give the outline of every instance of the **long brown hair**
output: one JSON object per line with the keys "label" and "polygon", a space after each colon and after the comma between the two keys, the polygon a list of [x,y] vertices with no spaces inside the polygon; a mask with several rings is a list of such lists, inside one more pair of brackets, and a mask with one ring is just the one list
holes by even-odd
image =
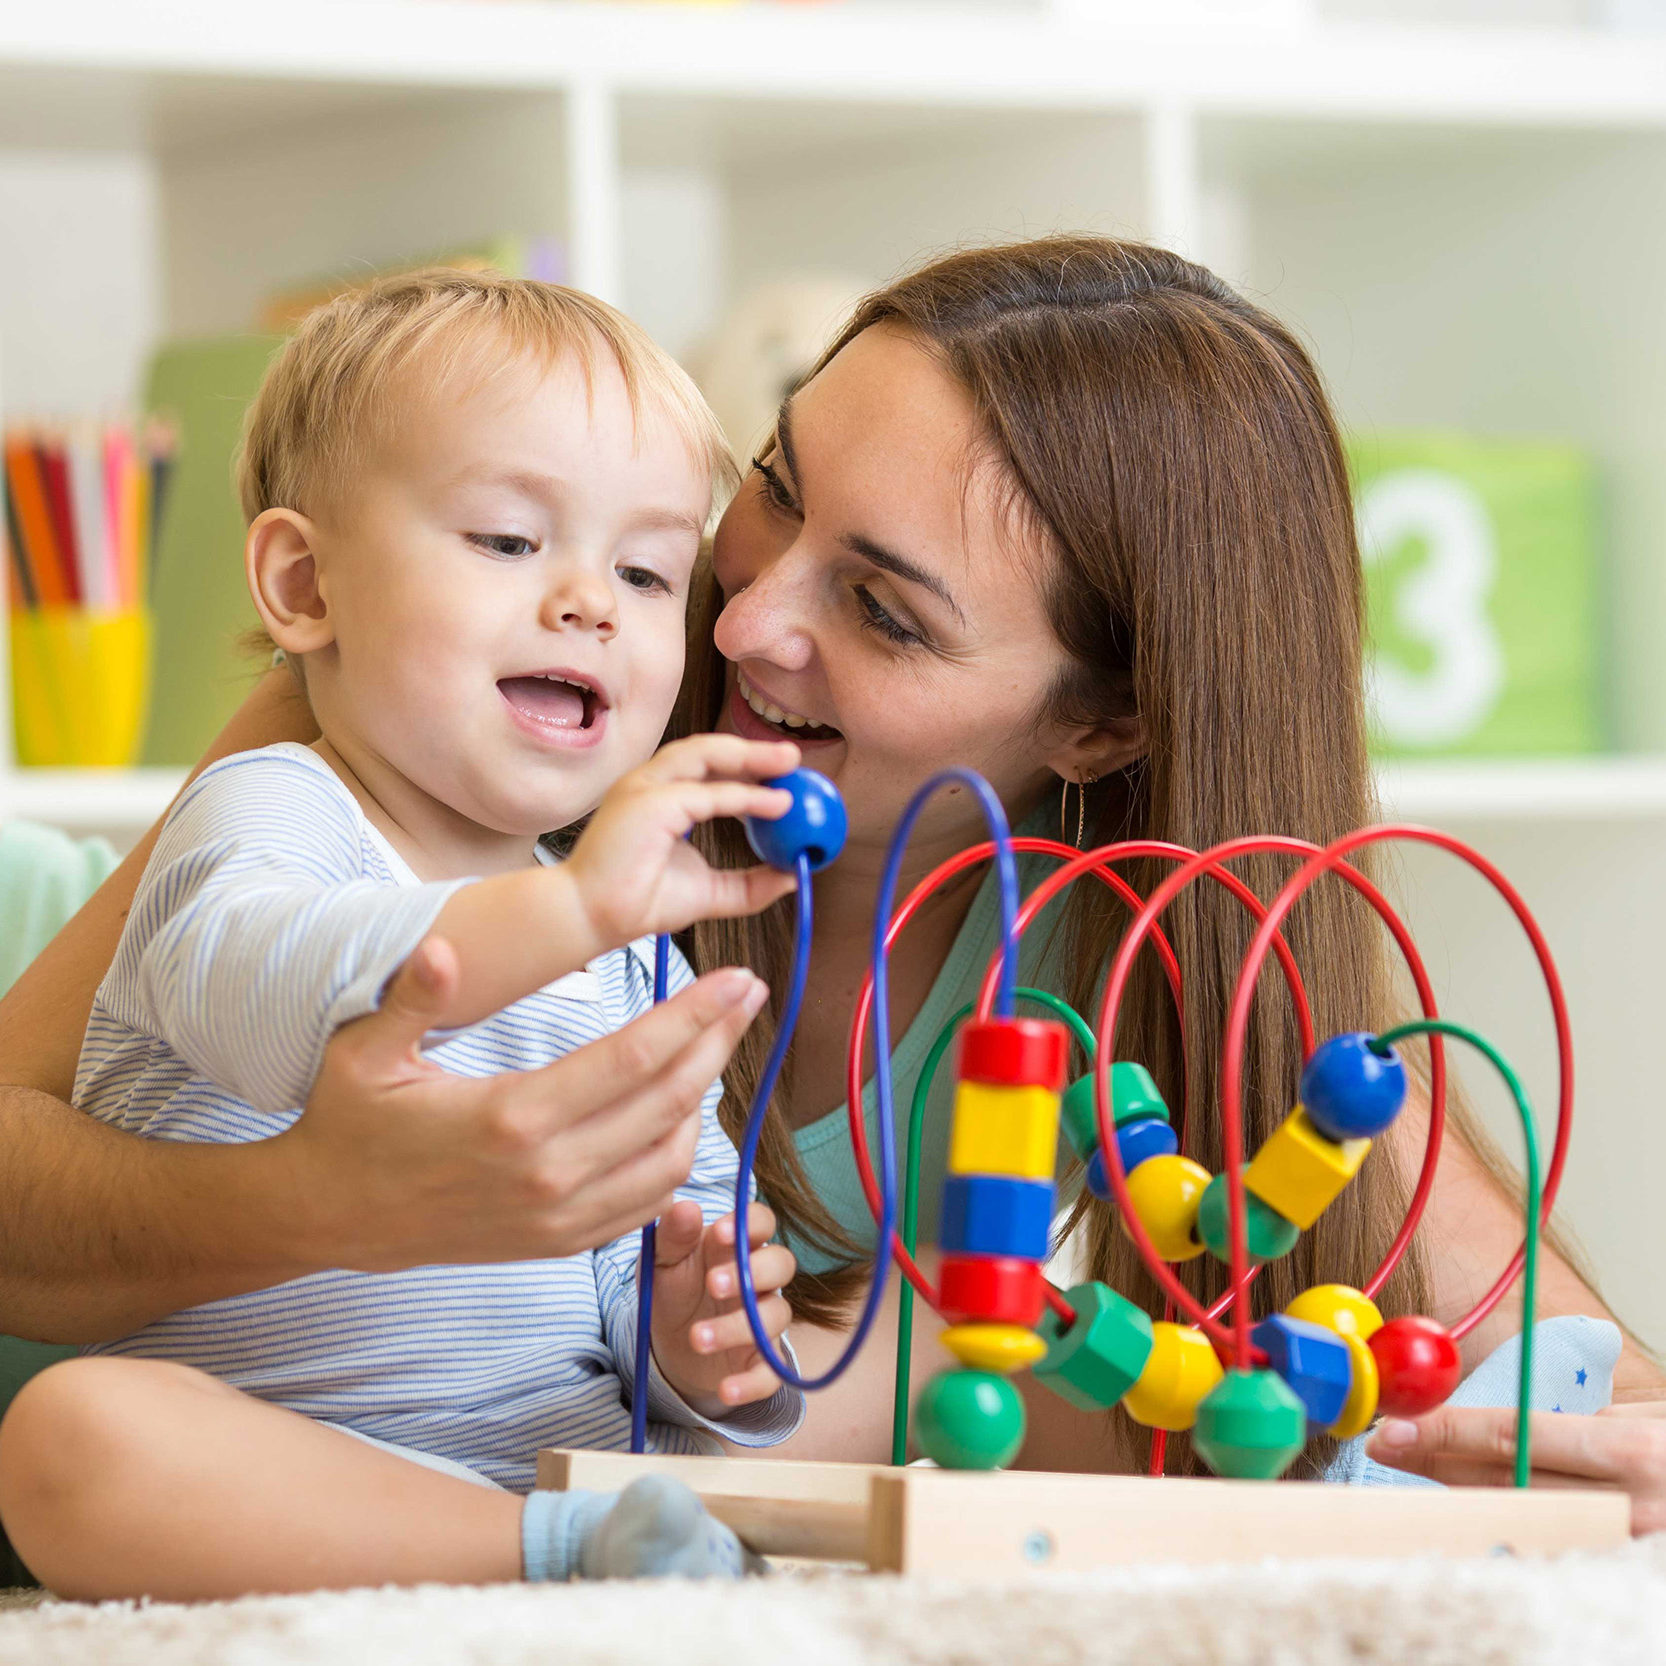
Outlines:
{"label": "long brown hair", "polygon": [[[1324,390],[1306,350],[1284,326],[1199,267],[1154,246],[1077,235],[953,253],[867,297],[822,364],[865,329],[886,322],[926,342],[974,400],[988,439],[1046,556],[1035,576],[1072,665],[1040,714],[1076,726],[1139,718],[1147,741],[1141,760],[1088,790],[1089,843],[1139,836],[1201,848],[1246,832],[1280,832],[1322,843],[1372,818],[1361,684],[1361,576],[1344,455]],[[1150,954],[1142,956],[1115,1037],[1115,1056],[1145,1063],[1174,1107],[1187,1106],[1186,1150],[1214,1172],[1223,1165],[1216,1108],[1224,1011],[1251,928],[1246,914],[1217,886],[1191,888],[1163,919],[1185,972],[1185,1034]],[[1310,891],[1284,928],[1307,983],[1319,1036],[1386,1023],[1392,1001],[1380,928],[1339,882]],[[1275,1311],[1313,1282],[1363,1282],[1384,1253],[1408,1201],[1398,1165],[1379,1155],[1286,1257],[1261,1270],[1256,1311]],[[1254,1008],[1245,1071],[1246,1146],[1251,1154],[1289,1112],[1299,1075],[1300,1043],[1289,1000],[1269,972]],[[1060,926],[1068,999],[1089,1016],[1127,915],[1101,885],[1076,885]],[[788,1130],[777,1119],[759,1160],[759,1187],[792,1231],[835,1246],[841,1236],[805,1183]],[[1079,1208],[1092,1275],[1157,1309],[1156,1291],[1108,1208],[1085,1196]],[[698,966],[740,959],[777,984],[786,935],[777,918],[697,929],[692,950]],[[696,619],[686,726],[714,721],[723,677],[706,613]],[[760,1019],[730,1068],[724,1115],[737,1126],[770,1036]],[[1395,1311],[1427,1311],[1428,1275],[1415,1247],[1381,1297]],[[850,1286],[837,1278],[794,1285],[794,1307],[816,1319]],[[1239,868],[1266,897],[1290,864],[1271,859]],[[1225,1271],[1206,1257],[1181,1269],[1198,1291],[1219,1289]],[[1126,872],[1147,893],[1167,868]]]}

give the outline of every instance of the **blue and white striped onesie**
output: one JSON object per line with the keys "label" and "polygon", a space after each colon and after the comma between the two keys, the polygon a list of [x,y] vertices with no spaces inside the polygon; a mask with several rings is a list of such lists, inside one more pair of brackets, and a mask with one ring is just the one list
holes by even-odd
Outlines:
{"label": "blue and white striped onesie", "polygon": [[[112,968],[96,997],[77,1073],[76,1102],[103,1121],[151,1138],[226,1143],[276,1136],[296,1121],[335,1028],[374,1009],[382,989],[463,881],[420,884],[316,753],[288,743],[222,760],[202,774],[169,816],[143,878]],[[191,1364],[259,1397],[372,1438],[458,1463],[513,1491],[529,1490],[540,1445],[627,1448],[635,1331],[637,1237],[633,1233],[583,1255],[527,1263],[425,1267],[381,1275],[335,1270],[183,1311],[88,1352],[157,1358]],[[617,1029],[652,1005],[653,939],[646,939],[605,956],[434,1047],[428,1057],[461,1076],[534,1068]],[[803,1397],[789,1390],[712,1422],[692,1410],[651,1367],[651,1443],[657,1451],[712,1451],[712,1431],[744,1446],[777,1444],[802,1421]],[[733,1207],[737,1153],[715,1119],[721,1085],[714,1083],[702,1102],[703,1124],[691,1175],[676,1195],[696,1201],[709,1221]],[[672,954],[670,989],[692,981],[685,960]]]}

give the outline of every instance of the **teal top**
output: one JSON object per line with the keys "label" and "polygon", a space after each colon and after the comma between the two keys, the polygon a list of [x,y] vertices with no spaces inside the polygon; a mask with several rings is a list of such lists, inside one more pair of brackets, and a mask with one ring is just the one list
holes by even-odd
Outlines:
{"label": "teal top", "polygon": [[[944,1024],[975,996],[1000,939],[998,886],[992,866],[984,879],[939,974],[917,1016],[892,1051],[893,1107],[900,1193],[909,1112],[920,1070]],[[796,1132],[795,1143],[808,1181],[843,1231],[870,1254],[876,1240],[875,1225],[858,1177],[845,1104],[841,1104]],[[942,1063],[928,1100],[921,1151],[919,1237],[921,1243],[935,1242],[947,1156],[954,1085],[952,1054]],[[1065,902],[1063,895],[1051,902],[1025,934],[1020,947],[1018,983],[1065,995],[1053,941]],[[1059,864],[1048,856],[1019,856],[1020,901]],[[1056,802],[1048,801],[1014,831],[1027,836],[1057,836]],[[839,1265],[841,1260],[817,1245],[792,1242],[802,1268],[819,1273]],[[877,1096],[872,1078],[864,1086],[864,1107],[869,1147],[877,1167]]]}
{"label": "teal top", "polygon": [[104,839],[75,839],[59,831],[21,820],[0,826],[0,993],[4,992],[110,873],[119,859]]}

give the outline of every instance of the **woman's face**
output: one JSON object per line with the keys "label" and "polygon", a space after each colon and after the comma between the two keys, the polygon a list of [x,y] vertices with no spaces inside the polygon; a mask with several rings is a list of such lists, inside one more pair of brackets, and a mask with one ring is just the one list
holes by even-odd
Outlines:
{"label": "woman's face", "polygon": [[[1077,763],[1079,735],[1037,718],[1067,662],[1044,609],[1042,585],[1049,558],[1040,538],[1008,510],[1007,481],[987,456],[969,395],[914,336],[890,326],[876,326],[856,337],[784,407],[776,442],[753,469],[715,534],[715,573],[727,602],[713,634],[728,665],[722,728],[760,738],[787,735],[801,743],[806,763],[833,778],[847,802],[853,841],[881,843],[922,779],[951,763],[971,766],[989,779],[1011,811],[1021,814]],[[965,793],[942,794],[921,827],[928,837],[976,839],[978,814]]]}

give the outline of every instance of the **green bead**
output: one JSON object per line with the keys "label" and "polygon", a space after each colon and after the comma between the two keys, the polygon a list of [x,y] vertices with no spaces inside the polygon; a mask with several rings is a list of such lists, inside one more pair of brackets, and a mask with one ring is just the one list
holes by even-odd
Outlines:
{"label": "green bead", "polygon": [[[1246,1239],[1250,1262],[1258,1264],[1283,1257],[1294,1248],[1300,1236],[1300,1229],[1252,1193],[1245,1191],[1244,1198],[1246,1209]],[[1216,1174],[1205,1189],[1199,1208],[1196,1231],[1210,1253],[1223,1262],[1230,1262],[1229,1209],[1224,1175]]]}
{"label": "green bead", "polygon": [[914,1419],[915,1434],[923,1453],[944,1469],[996,1469],[1011,1463],[1022,1446],[1025,1430],[1024,1405],[1018,1391],[1006,1377],[990,1372],[966,1369],[940,1371],[927,1384],[916,1405]]}
{"label": "green bead", "polygon": [[1153,1322],[1144,1311],[1105,1284],[1096,1282],[1073,1287],[1065,1296],[1076,1317],[1067,1330],[1049,1308],[1036,1330],[1047,1346],[1047,1353],[1033,1368],[1034,1377],[1072,1405],[1086,1411],[1105,1410],[1116,1404],[1142,1374],[1154,1346]]}
{"label": "green bead", "polygon": [[1301,1452],[1306,1436],[1306,1417],[1299,1399],[1275,1372],[1268,1370],[1232,1371],[1201,1401],[1192,1435],[1193,1446],[1214,1473],[1227,1478],[1272,1480],[1280,1476]]}
{"label": "green bead", "polygon": [[[1169,1111],[1148,1071],[1138,1063],[1119,1061],[1112,1064],[1110,1085],[1115,1127],[1147,1116],[1169,1122]],[[1091,1071],[1070,1085],[1063,1098],[1061,1108],[1062,1121],[1071,1146],[1085,1162],[1098,1148],[1097,1123],[1093,1075]]]}

